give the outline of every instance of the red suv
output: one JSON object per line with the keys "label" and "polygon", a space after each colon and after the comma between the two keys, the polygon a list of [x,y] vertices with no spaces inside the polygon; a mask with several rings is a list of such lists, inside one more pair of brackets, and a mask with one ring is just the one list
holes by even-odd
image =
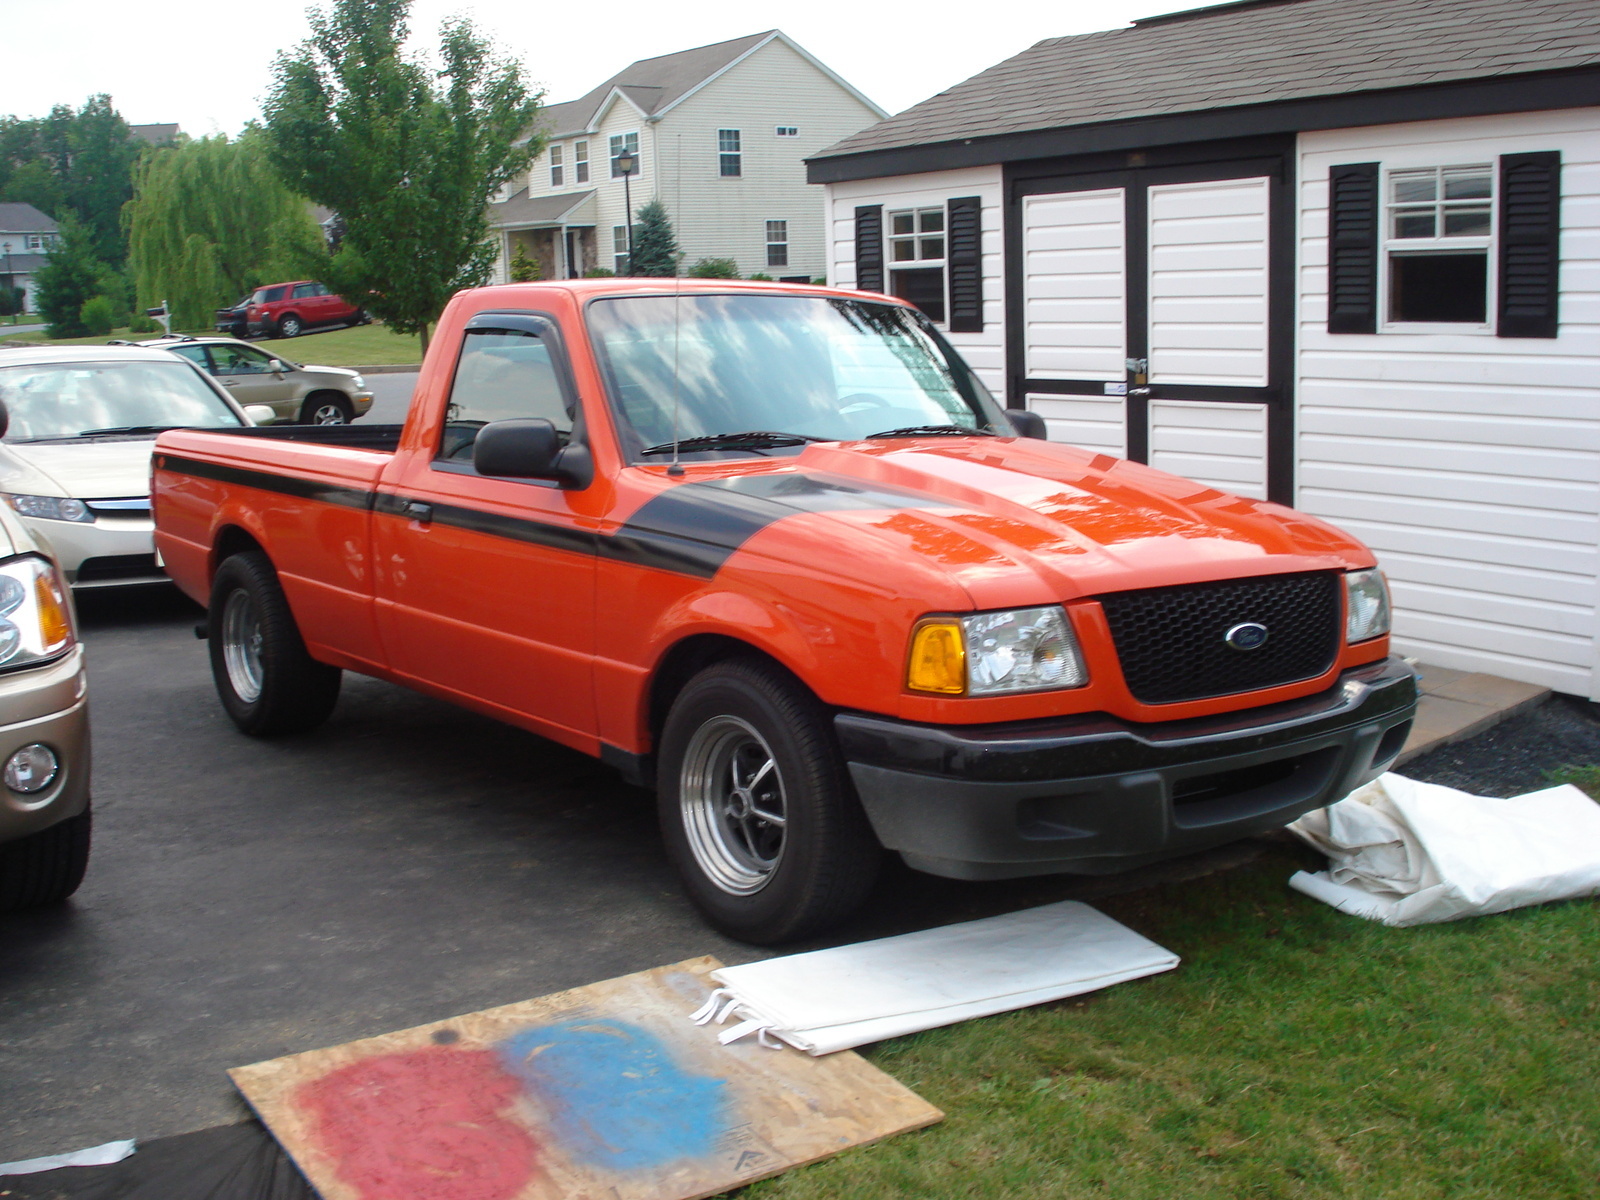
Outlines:
{"label": "red suv", "polygon": [[314,327],[361,324],[371,320],[362,309],[329,292],[323,284],[312,280],[262,286],[248,299],[244,314],[245,331],[251,335],[265,334],[272,337],[295,337]]}

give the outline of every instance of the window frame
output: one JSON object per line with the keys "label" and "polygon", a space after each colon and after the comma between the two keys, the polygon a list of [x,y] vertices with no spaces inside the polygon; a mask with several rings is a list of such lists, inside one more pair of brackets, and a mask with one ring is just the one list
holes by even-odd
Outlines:
{"label": "window frame", "polygon": [[622,179],[623,175],[618,166],[618,159],[624,150],[632,151],[635,161],[635,170],[627,176],[630,180],[638,178],[642,175],[642,158],[639,152],[639,135],[637,130],[614,135],[608,135],[608,144],[611,179]]}
{"label": "window frame", "polygon": [[613,269],[616,276],[625,277],[625,269],[631,268],[630,257],[628,246],[628,228],[626,224],[612,226],[613,262]]}
{"label": "window frame", "polygon": [[[947,201],[934,204],[919,204],[883,211],[884,258],[882,267],[886,292],[915,306],[915,302],[896,292],[895,274],[901,271],[940,271],[943,316],[935,318],[918,307],[938,328],[948,326],[950,310],[949,281],[949,218]],[[942,254],[939,258],[922,257],[923,243],[930,236],[939,238]],[[909,241],[918,257],[897,260],[894,256],[895,243]],[[903,235],[895,233],[895,218],[909,215],[912,219],[912,231]],[[936,230],[923,230],[923,216],[938,213],[940,227]]]}
{"label": "window frame", "polygon": [[[1501,199],[1497,156],[1485,162],[1439,162],[1436,155],[1428,161],[1382,161],[1379,174],[1376,305],[1378,334],[1496,336]],[[1451,322],[1398,320],[1392,315],[1393,285],[1392,259],[1398,257],[1474,256],[1480,254],[1485,259],[1484,321]],[[1481,170],[1489,181],[1489,196],[1456,202],[1456,206],[1481,205],[1488,209],[1489,232],[1481,235],[1443,235],[1442,222],[1449,203],[1443,196],[1444,172],[1464,169]],[[1437,184],[1432,205],[1436,224],[1433,238],[1396,237],[1394,223],[1398,210],[1413,209],[1429,202],[1405,202],[1394,199],[1394,178],[1432,170]]]}
{"label": "window frame", "polygon": [[799,127],[780,125],[774,127],[774,136],[780,138],[797,138],[799,135]]}
{"label": "window frame", "polygon": [[573,142],[573,158],[574,184],[588,183],[589,179],[588,139]]}
{"label": "window frame", "polygon": [[[789,267],[789,249],[788,218],[782,219],[769,219],[765,220],[766,240],[766,267]],[[779,258],[774,257],[775,248],[781,252]]]}
{"label": "window frame", "polygon": [[550,187],[555,188],[560,188],[565,186],[564,180],[565,176],[563,145],[558,143],[549,146],[548,162],[550,177]]}
{"label": "window frame", "polygon": [[718,177],[722,179],[734,179],[743,178],[742,163],[743,158],[742,141],[742,128],[719,128],[717,131]]}

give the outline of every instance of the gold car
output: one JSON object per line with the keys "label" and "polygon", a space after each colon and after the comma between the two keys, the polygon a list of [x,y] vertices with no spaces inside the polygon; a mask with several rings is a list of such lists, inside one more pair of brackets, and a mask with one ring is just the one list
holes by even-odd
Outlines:
{"label": "gold car", "polygon": [[345,368],[303,365],[233,338],[172,336],[139,343],[145,347],[164,350],[189,360],[227,389],[240,406],[261,405],[272,407],[278,421],[320,425],[346,424],[369,411],[374,396],[359,373]]}

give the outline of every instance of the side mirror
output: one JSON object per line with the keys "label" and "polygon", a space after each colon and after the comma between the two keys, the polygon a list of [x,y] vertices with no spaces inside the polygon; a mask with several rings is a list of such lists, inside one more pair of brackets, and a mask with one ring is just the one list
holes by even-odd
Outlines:
{"label": "side mirror", "polygon": [[267,405],[257,404],[244,406],[244,414],[253,426],[263,426],[273,424],[277,419],[277,415],[273,408]]}
{"label": "side mirror", "polygon": [[283,360],[276,358],[272,358],[268,363],[274,373],[285,373],[288,369],[287,365]]}
{"label": "side mirror", "polygon": [[492,422],[479,429],[473,448],[473,466],[480,475],[507,478],[542,478],[555,480],[565,485],[582,484],[561,466],[564,449],[552,421],[535,418],[516,418]]}
{"label": "side mirror", "polygon": [[0,438],[4,437],[9,427],[9,412],[3,401],[0,401]]}
{"label": "side mirror", "polygon": [[1048,441],[1048,432],[1044,419],[1038,414],[1024,409],[1006,409],[1006,415],[1019,436]]}

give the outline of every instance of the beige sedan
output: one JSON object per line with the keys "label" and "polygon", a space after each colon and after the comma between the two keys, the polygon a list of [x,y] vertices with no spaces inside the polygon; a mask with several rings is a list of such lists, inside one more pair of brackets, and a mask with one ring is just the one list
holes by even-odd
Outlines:
{"label": "beige sedan", "polygon": [[302,365],[239,340],[222,337],[173,337],[139,343],[150,348],[164,350],[190,360],[226,388],[240,406],[262,404],[272,408],[280,422],[327,425],[347,423],[369,411],[374,396],[359,373],[345,368]]}

